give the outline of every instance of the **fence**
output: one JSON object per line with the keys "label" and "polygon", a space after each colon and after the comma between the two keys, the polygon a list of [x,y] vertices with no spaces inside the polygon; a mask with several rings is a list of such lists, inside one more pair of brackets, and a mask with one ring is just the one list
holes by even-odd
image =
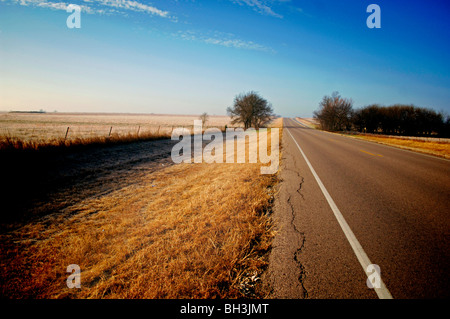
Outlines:
{"label": "fence", "polygon": [[[133,126],[127,125],[123,126],[119,125],[72,125],[68,126],[62,125],[37,125],[33,126],[29,125],[17,126],[18,125],[5,128],[0,128],[0,136],[12,138],[15,140],[28,141],[33,141],[41,143],[52,141],[69,141],[75,139],[106,138],[137,137],[145,137],[150,135],[170,137],[174,129],[179,127],[183,127],[193,131],[193,125],[147,125]],[[219,126],[218,129],[225,130],[228,126]],[[216,126],[206,126],[202,128],[205,130]],[[231,125],[227,128],[233,128]]]}

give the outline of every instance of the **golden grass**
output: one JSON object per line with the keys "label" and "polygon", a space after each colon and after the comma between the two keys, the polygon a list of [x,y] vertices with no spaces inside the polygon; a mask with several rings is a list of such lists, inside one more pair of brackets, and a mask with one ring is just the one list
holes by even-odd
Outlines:
{"label": "golden grass", "polygon": [[89,146],[97,146],[107,144],[127,143],[137,141],[162,139],[171,137],[170,131],[162,133],[158,132],[148,132],[141,134],[135,134],[129,133],[121,135],[115,133],[105,137],[101,136],[85,137],[78,136],[70,139],[58,138],[51,138],[53,139],[45,138],[40,139],[23,140],[17,137],[5,136],[0,136],[0,151],[6,150],[7,151],[39,150],[48,149]]}
{"label": "golden grass", "polygon": [[442,157],[446,158],[450,158],[450,143],[446,142],[442,142],[426,141],[411,139],[404,139],[392,137],[377,136],[361,135],[352,135],[352,137],[358,138],[396,147],[410,150],[433,155]]}
{"label": "golden grass", "polygon": [[[10,298],[217,298],[264,297],[266,292],[259,286],[261,274],[267,265],[273,231],[270,213],[276,176],[260,175],[260,164],[178,164],[147,175],[133,184],[109,194],[75,203],[63,212],[58,212],[1,236],[1,295]],[[78,264],[81,268],[81,289],[69,289],[66,285],[66,267],[71,264]]]}
{"label": "golden grass", "polygon": [[314,129],[318,129],[320,125],[319,124],[314,118],[304,118],[296,117],[296,120],[300,122],[301,123],[306,126]]}
{"label": "golden grass", "polygon": [[278,118],[277,118],[271,121],[268,125],[268,127],[274,128],[278,128],[282,129],[283,127],[283,119],[284,118],[280,117]]}
{"label": "golden grass", "polygon": [[[60,147],[80,145],[99,144],[144,140],[170,137],[172,130],[178,127],[185,127],[192,129],[194,121],[199,119],[197,115],[169,115],[147,114],[100,114],[78,113],[48,113],[42,114],[20,113],[0,113],[0,150],[5,149],[39,149],[51,147]],[[230,126],[231,119],[227,116],[210,116],[205,127],[217,127],[223,129],[226,125]]]}

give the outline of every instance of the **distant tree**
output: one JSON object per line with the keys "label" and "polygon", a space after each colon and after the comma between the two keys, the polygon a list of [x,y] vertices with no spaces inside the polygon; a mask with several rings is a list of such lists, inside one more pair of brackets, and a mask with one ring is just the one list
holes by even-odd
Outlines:
{"label": "distant tree", "polygon": [[443,113],[441,113],[443,118],[445,117],[445,121],[442,123],[440,131],[440,135],[444,137],[450,137],[450,115],[446,115],[446,117]]}
{"label": "distant tree", "polygon": [[340,96],[338,92],[333,92],[331,96],[324,96],[322,100],[319,105],[319,110],[314,112],[314,118],[318,120],[322,129],[332,131],[339,131],[351,128],[353,109],[353,103],[351,99],[343,98]]}
{"label": "distant tree", "polygon": [[380,125],[381,117],[382,117],[381,112],[382,108],[378,105],[374,104],[355,110],[352,116],[354,126],[358,131],[362,132],[373,133],[377,132]]}
{"label": "distant tree", "polygon": [[205,112],[201,114],[199,118],[202,122],[202,123],[203,128],[209,119],[209,115]]}
{"label": "distant tree", "polygon": [[252,91],[244,94],[240,94],[235,97],[233,107],[227,107],[227,113],[232,119],[232,124],[243,123],[245,129],[252,127],[258,129],[274,118],[274,115],[272,105],[270,103],[255,92]]}
{"label": "distant tree", "polygon": [[416,136],[424,136],[437,135],[442,136],[447,135],[445,127],[446,123],[445,114],[437,112],[431,109],[418,107],[411,105],[406,105],[398,104],[386,107],[374,104],[355,110],[353,113],[352,119],[354,127],[361,132],[399,135]]}

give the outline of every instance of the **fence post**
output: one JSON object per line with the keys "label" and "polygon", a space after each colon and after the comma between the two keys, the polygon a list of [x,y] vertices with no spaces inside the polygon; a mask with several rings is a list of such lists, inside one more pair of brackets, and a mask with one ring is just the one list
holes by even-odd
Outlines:
{"label": "fence post", "polygon": [[138,127],[137,136],[139,136],[140,126]]}
{"label": "fence post", "polygon": [[110,138],[112,130],[112,126],[111,125],[109,133],[108,138]]}
{"label": "fence post", "polygon": [[66,133],[65,136],[64,140],[65,142],[68,135],[69,129],[71,127],[67,127]]}

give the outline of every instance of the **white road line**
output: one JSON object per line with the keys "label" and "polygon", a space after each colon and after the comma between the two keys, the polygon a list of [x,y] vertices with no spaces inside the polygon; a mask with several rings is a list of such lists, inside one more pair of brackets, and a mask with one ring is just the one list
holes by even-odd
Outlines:
{"label": "white road line", "polygon": [[[317,174],[303,151],[294,138],[287,127],[286,130],[289,134],[297,146],[316,180],[319,186],[327,201],[344,233],[352,248],[366,275],[367,267],[372,264],[362,247],[347,223],[344,218],[342,214],[338,208]],[[374,288],[375,291],[380,299],[394,299],[386,287],[383,281],[380,278],[380,288]]]}

